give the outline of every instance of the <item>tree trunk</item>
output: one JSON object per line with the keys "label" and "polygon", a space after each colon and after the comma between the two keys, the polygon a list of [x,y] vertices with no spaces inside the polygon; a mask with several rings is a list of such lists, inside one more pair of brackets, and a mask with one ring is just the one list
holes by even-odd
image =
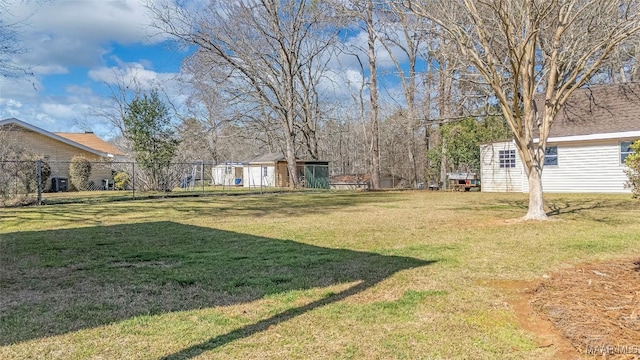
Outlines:
{"label": "tree trunk", "polygon": [[298,182],[296,164],[296,159],[293,141],[292,136],[289,136],[286,140],[286,146],[285,155],[287,163],[287,167],[289,174],[288,181],[289,179],[289,188],[294,189],[298,188]]}
{"label": "tree trunk", "polygon": [[407,147],[408,147],[408,156],[410,168],[410,174],[412,182],[412,187],[417,189],[418,179],[417,164],[416,157],[414,152],[415,146],[415,142],[414,135],[415,131],[412,131],[409,135]]}
{"label": "tree trunk", "polygon": [[406,97],[407,99],[407,136],[407,147],[408,157],[410,169],[410,174],[412,182],[412,187],[417,188],[418,181],[418,177],[416,155],[416,142],[415,138],[416,128],[415,112],[414,93],[412,89],[411,89]]}
{"label": "tree trunk", "polygon": [[446,147],[447,149],[447,143],[446,138],[442,130],[442,125],[440,125],[440,139],[441,147],[440,170],[440,184],[442,184],[441,189],[446,190],[449,186],[447,176],[448,161]]}
{"label": "tree trunk", "polygon": [[534,166],[527,170],[528,171],[529,193],[529,200],[528,211],[523,220],[547,220],[548,218],[544,210],[542,179],[542,168],[538,168]]}
{"label": "tree trunk", "polygon": [[380,134],[378,119],[378,113],[379,105],[378,101],[376,52],[375,49],[376,35],[373,26],[373,1],[370,0],[367,5],[366,14],[367,18],[368,40],[369,78],[370,105],[371,109],[370,113],[371,133],[370,155],[371,157],[371,184],[373,189],[380,189],[380,146],[379,142]]}

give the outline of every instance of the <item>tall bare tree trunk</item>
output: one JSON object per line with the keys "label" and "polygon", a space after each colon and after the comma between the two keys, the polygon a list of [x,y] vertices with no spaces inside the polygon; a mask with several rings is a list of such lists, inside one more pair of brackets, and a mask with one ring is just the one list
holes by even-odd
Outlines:
{"label": "tall bare tree trunk", "polygon": [[441,148],[440,177],[440,181],[443,189],[448,189],[448,184],[447,173],[448,161],[446,149],[447,148],[446,139],[442,131],[442,127],[444,123],[445,119],[449,118],[451,114],[450,109],[450,94],[451,88],[450,81],[450,72],[447,68],[447,64],[446,60],[441,63],[439,83],[439,112],[441,120],[439,124],[440,134],[439,140]]}
{"label": "tall bare tree trunk", "polygon": [[446,148],[447,150],[447,142],[445,137],[441,129],[440,134],[440,144],[441,148],[440,167],[440,182],[442,185],[441,189],[448,189],[447,172],[448,162]]}
{"label": "tall bare tree trunk", "polygon": [[419,29],[423,29],[427,26],[426,22],[406,11],[405,5],[400,2],[386,1],[387,11],[378,12],[383,22],[384,30],[379,33],[379,41],[386,50],[396,69],[406,102],[406,112],[404,120],[404,135],[403,144],[406,150],[406,160],[402,158],[402,164],[408,164],[409,168],[401,166],[400,171],[403,177],[410,179],[412,186],[416,187],[419,180],[418,169],[416,131],[418,127],[416,119],[417,112],[415,107],[417,86],[416,82],[417,78],[416,67],[420,49],[425,38]]}
{"label": "tall bare tree trunk", "polygon": [[293,136],[286,136],[286,143],[285,156],[287,163],[287,167],[289,174],[289,188],[294,189],[298,188],[298,182],[296,161],[295,150],[295,146],[293,140]]}
{"label": "tall bare tree trunk", "polygon": [[369,69],[369,74],[370,78],[369,82],[370,102],[371,109],[370,113],[371,135],[370,151],[371,161],[371,182],[374,189],[380,189],[380,158],[379,141],[380,134],[378,119],[379,104],[377,82],[377,70],[375,46],[376,38],[375,30],[373,24],[373,0],[368,1],[366,11],[366,24],[368,31],[368,47]]}
{"label": "tall bare tree trunk", "polygon": [[415,154],[416,150],[416,143],[415,136],[416,128],[415,123],[414,104],[409,105],[406,107],[411,110],[408,111],[407,131],[408,135],[407,144],[407,152],[409,163],[411,167],[412,186],[417,188],[418,178],[417,163]]}

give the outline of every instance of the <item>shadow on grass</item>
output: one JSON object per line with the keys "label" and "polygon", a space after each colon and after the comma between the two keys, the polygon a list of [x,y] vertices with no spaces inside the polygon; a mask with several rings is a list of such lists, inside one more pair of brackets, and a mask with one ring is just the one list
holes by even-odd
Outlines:
{"label": "shadow on grass", "polygon": [[[605,209],[609,208],[613,210],[618,210],[621,208],[629,208],[629,206],[634,204],[628,200],[588,198],[577,199],[558,198],[545,201],[547,209],[546,215],[550,217],[569,214],[581,214],[590,210]],[[528,200],[500,200],[498,205],[507,206],[516,209],[526,210],[528,206]],[[593,219],[597,221],[599,219]]]}
{"label": "shadow on grass", "polygon": [[4,221],[14,222],[18,227],[22,224],[31,224],[40,220],[50,222],[53,218],[63,223],[75,223],[80,222],[97,226],[102,224],[102,219],[112,219],[116,217],[124,217],[128,214],[149,215],[149,219],[155,219],[155,212],[161,212],[165,214],[169,211],[174,211],[176,216],[182,218],[210,216],[244,216],[260,217],[277,215],[290,217],[301,216],[309,214],[318,214],[369,203],[379,204],[397,200],[397,194],[388,193],[330,192],[316,193],[304,192],[275,194],[230,196],[215,196],[203,198],[184,198],[145,200],[135,200],[106,203],[78,204],[64,204],[27,207],[12,211],[0,209],[0,224]]}
{"label": "shadow on grass", "polygon": [[290,309],[258,322],[213,338],[206,342],[167,357],[171,359],[189,358],[210,349],[266,329],[270,325],[285,321],[315,308],[338,301],[368,288],[399,271],[426,265],[433,262],[411,258],[320,247],[294,242],[169,222],[90,227],[60,230],[3,234],[0,240],[0,345],[4,345],[103,325],[140,315],[149,315],[249,302],[271,294],[323,287],[350,282],[359,282],[350,288],[303,306]]}
{"label": "shadow on grass", "polygon": [[[546,203],[548,210],[546,213],[547,216],[558,216],[564,214],[577,214],[587,210],[591,210],[608,206],[600,201],[580,201],[561,199],[546,201]],[[501,200],[500,204],[506,205],[510,207],[524,210],[526,212],[528,205],[528,200]]]}

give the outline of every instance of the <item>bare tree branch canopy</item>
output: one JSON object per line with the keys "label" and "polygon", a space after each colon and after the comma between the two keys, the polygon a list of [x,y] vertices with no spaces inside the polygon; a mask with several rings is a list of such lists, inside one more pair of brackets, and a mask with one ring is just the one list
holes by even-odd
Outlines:
{"label": "bare tree branch canopy", "polygon": [[7,20],[7,18],[11,19],[11,15],[9,3],[4,0],[0,0],[0,13],[5,15],[5,19],[0,18],[0,76],[9,77],[16,77],[22,75],[28,74],[28,68],[22,65],[17,61],[16,57],[26,51],[20,42],[19,37],[20,25],[21,27],[20,19]]}
{"label": "bare tree branch canopy", "polygon": [[[541,181],[546,143],[555,116],[575,90],[597,79],[604,62],[613,51],[633,39],[640,30],[640,4],[637,0],[409,0],[404,3],[417,15],[430,19],[445,31],[448,40],[456,45],[462,59],[480,75],[491,89],[514,136],[514,141],[526,170],[529,182],[529,209],[524,219],[546,219]],[[541,101],[534,102],[538,95]]]}
{"label": "bare tree branch canopy", "polygon": [[[358,55],[356,55],[362,71],[362,75],[364,82],[361,89],[361,96],[366,85],[369,96],[368,122],[369,132],[369,146],[371,185],[374,189],[380,188],[381,165],[380,160],[380,140],[379,115],[380,111],[378,69],[378,55],[377,46],[380,41],[378,13],[384,5],[384,1],[373,0],[359,1],[352,0],[348,1],[334,0],[332,4],[341,18],[345,19],[356,26],[366,34],[366,48],[357,49],[358,53],[366,54],[368,65],[365,70]],[[361,109],[363,115],[362,120],[364,122],[364,105]],[[361,97],[360,102],[365,100]]]}
{"label": "bare tree branch canopy", "polygon": [[[429,26],[427,21],[409,12],[398,3],[391,1],[389,5],[389,11],[382,14],[387,31],[381,34],[380,41],[389,55],[397,72],[403,92],[406,105],[405,118],[405,129],[406,151],[411,172],[411,180],[414,186],[417,186],[419,177],[418,172],[418,151],[416,143],[416,134],[418,130],[418,110],[416,105],[418,93],[418,74],[416,69],[420,54],[420,49],[427,35],[421,31]],[[401,56],[396,56],[394,50],[400,50]]]}
{"label": "bare tree branch canopy", "polygon": [[[227,81],[241,94],[243,101],[254,103],[277,120],[283,141],[282,146],[288,165],[290,187],[297,187],[296,166],[296,138],[301,130],[308,137],[314,136],[313,120],[308,117],[317,115],[317,109],[311,108],[316,104],[309,86],[311,81],[317,81],[317,77],[309,68],[318,64],[315,60],[322,57],[332,39],[331,32],[324,27],[329,23],[322,20],[322,4],[308,1],[284,0],[243,0],[231,2],[213,0],[201,8],[189,8],[192,4],[183,6],[172,4],[148,4],[156,18],[155,27],[199,48],[194,55],[208,69],[223,68],[228,77]],[[312,155],[317,152],[314,140],[310,138],[309,142]],[[307,90],[307,95],[299,92]]]}

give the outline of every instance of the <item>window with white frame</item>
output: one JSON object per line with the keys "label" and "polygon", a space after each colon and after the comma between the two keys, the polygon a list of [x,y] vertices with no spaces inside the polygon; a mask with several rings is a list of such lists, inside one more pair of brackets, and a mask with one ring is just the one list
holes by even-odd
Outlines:
{"label": "window with white frame", "polygon": [[620,156],[621,164],[625,164],[625,161],[626,157],[634,152],[631,146],[633,143],[633,141],[626,141],[620,143]]}
{"label": "window with white frame", "polygon": [[499,168],[515,168],[516,162],[516,151],[514,150],[499,150]]}
{"label": "window with white frame", "polygon": [[558,164],[558,151],[557,146],[551,146],[545,148],[545,151],[544,166],[557,166]]}
{"label": "window with white frame", "polygon": [[266,166],[264,166],[262,167],[263,177],[267,177],[268,175],[268,167]]}

